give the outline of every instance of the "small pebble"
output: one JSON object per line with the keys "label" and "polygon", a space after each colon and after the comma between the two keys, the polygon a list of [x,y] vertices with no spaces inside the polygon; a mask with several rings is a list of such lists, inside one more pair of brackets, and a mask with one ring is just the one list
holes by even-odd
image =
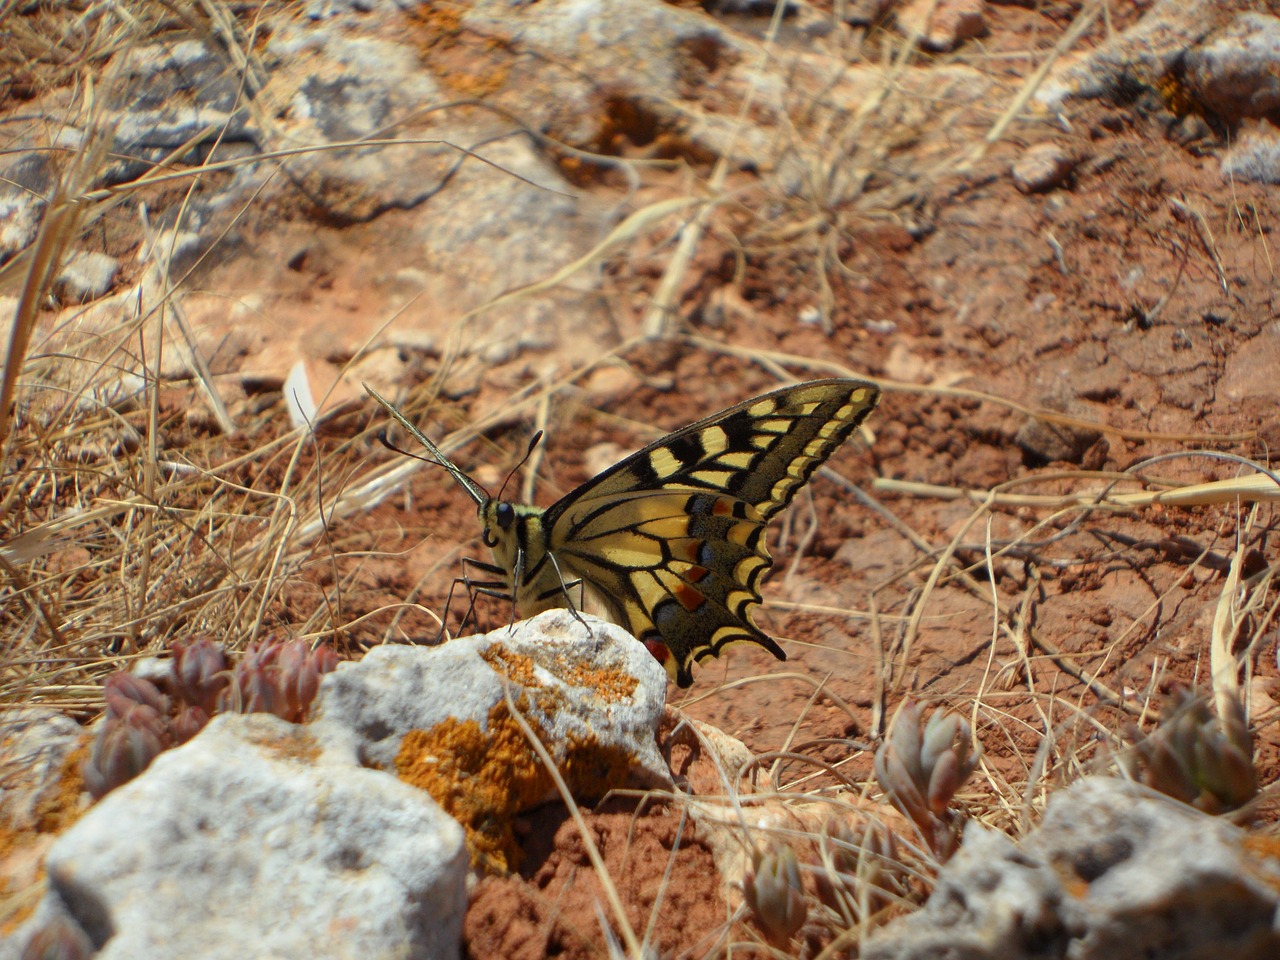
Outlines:
{"label": "small pebble", "polygon": [[1012,166],[1012,175],[1016,186],[1023,193],[1045,192],[1062,185],[1078,161],[1057,143],[1047,142],[1033,145],[1027,148]]}
{"label": "small pebble", "polygon": [[102,253],[88,252],[78,252],[71,256],[56,278],[53,293],[62,304],[81,304],[100,298],[109,291],[118,273],[120,264],[115,258]]}

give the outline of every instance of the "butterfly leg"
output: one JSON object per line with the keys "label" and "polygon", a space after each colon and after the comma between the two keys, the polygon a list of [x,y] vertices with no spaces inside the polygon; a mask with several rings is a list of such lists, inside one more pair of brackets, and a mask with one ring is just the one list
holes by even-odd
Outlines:
{"label": "butterfly leg", "polygon": [[[575,619],[586,629],[588,636],[594,638],[591,629],[579,612],[580,608],[585,604],[585,583],[581,578],[571,581],[566,581],[554,554],[549,551],[547,555],[556,573],[560,592],[564,598],[567,607]],[[569,591],[575,587],[579,587],[579,603],[575,606]]]}
{"label": "butterfly leg", "polygon": [[[454,592],[460,584],[465,588],[469,600],[467,609],[459,626],[460,631],[471,621],[475,611],[476,598],[482,595],[511,601],[513,594],[505,577],[505,571],[498,566],[469,558],[462,558],[463,575],[453,580],[446,600],[443,621],[447,622],[448,611],[451,605]],[[486,576],[486,579],[477,579],[472,576],[473,569]],[[442,624],[441,638],[445,632]]]}

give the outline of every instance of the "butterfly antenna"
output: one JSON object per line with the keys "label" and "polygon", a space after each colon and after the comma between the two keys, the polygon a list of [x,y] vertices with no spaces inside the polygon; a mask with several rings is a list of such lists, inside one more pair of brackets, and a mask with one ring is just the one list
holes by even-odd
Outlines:
{"label": "butterfly antenna", "polygon": [[500,489],[496,499],[500,501],[503,499],[503,494],[507,485],[514,476],[525,464],[529,459],[544,435],[544,431],[538,430],[531,439],[526,452],[519,463],[509,472]]}
{"label": "butterfly antenna", "polygon": [[416,454],[412,452],[399,447],[390,441],[385,430],[379,430],[375,438],[386,448],[398,454],[422,461],[426,463],[442,467],[446,466],[436,459]]}

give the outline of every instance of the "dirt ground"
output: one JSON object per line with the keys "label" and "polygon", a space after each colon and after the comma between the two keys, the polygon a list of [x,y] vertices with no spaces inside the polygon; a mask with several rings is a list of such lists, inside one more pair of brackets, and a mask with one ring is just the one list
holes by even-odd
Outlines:
{"label": "dirt ground", "polygon": [[[813,760],[836,765],[853,784],[868,780],[876,726],[908,695],[974,717],[988,767],[965,797],[987,820],[1017,831],[1033,757],[1048,748],[1033,798],[1107,760],[1122,734],[1141,717],[1146,726],[1175,684],[1206,686],[1210,629],[1231,558],[1243,551],[1246,576],[1276,562],[1277,515],[1234,505],[1093,512],[1004,505],[984,512],[971,502],[872,489],[877,478],[985,491],[1015,480],[1018,494],[1096,490],[1151,456],[1179,453],[1140,475],[1188,483],[1236,476],[1238,464],[1198,452],[1221,451],[1265,462],[1278,442],[1275,375],[1249,372],[1251,354],[1264,349],[1278,312],[1272,241],[1277,212],[1275,189],[1223,181],[1213,136],[1187,147],[1170,138],[1170,113],[1091,102],[1072,111],[1072,131],[1023,131],[1067,144],[1080,161],[1063,189],[1023,195],[1006,174],[1024,144],[1001,142],[973,171],[937,183],[920,206],[927,230],[894,222],[857,224],[841,238],[831,335],[778,307],[776,292],[801,281],[807,266],[780,248],[751,251],[737,280],[732,252],[707,245],[681,310],[690,337],[621,353],[636,386],[600,410],[557,399],[536,488],[538,503],[549,503],[592,475],[594,451],[631,450],[654,438],[642,425],[673,428],[774,386],[774,361],[801,378],[845,371],[884,379],[885,401],[869,423],[874,442],[852,442],[830,464],[836,473],[879,499],[883,512],[873,512],[838,484],[819,476],[770,538],[777,563],[761,621],[789,654],[784,666],[762,651],[737,649],[726,660],[703,666],[691,691],[672,697],[685,711],[740,738],[755,752],[789,751],[780,779],[815,788]],[[467,500],[442,473],[425,472],[414,482],[414,514],[389,505],[368,518],[371,531],[423,518],[423,526],[380,548],[406,550],[374,590],[354,583],[344,593],[354,612],[419,588],[416,601],[437,610],[457,567],[440,557],[482,554],[472,531],[430,519],[470,513]],[[520,881],[485,881],[467,923],[474,957],[496,955],[492,936],[516,904],[544,900],[543,925],[509,925],[508,956],[585,955],[546,946],[584,918],[560,885],[568,864],[582,863],[575,832],[559,829],[554,855],[539,854]],[[1280,764],[1275,623],[1260,634],[1241,633],[1251,652],[1259,782],[1273,784]],[[689,877],[680,876],[659,909],[658,928],[690,930],[677,955],[703,955],[705,916],[687,903]],[[1069,431],[1061,457],[1025,443],[1027,416],[1008,402],[1089,420],[1093,430]],[[993,6],[989,51],[1014,50],[1026,41],[1027,10]],[[496,463],[498,479],[522,451],[528,428],[492,437],[500,448],[463,453],[466,469]],[[949,565],[939,581],[926,583],[948,545],[969,579]],[[623,291],[645,288],[624,264],[611,279]],[[499,602],[481,610],[481,623],[500,625],[510,614]],[[549,935],[547,919],[559,910],[576,918]],[[913,614],[921,618],[909,651],[900,646]],[[592,823],[606,837],[617,828],[608,813]],[[719,314],[712,306],[727,294],[737,311]],[[817,689],[856,707],[853,719]],[[1277,809],[1272,796],[1257,815],[1273,821]],[[537,949],[514,946],[526,936],[537,936]]]}
{"label": "dirt ground", "polygon": [[[775,771],[781,790],[834,790],[838,778],[859,787],[871,781],[873,748],[905,697],[956,710],[972,720],[986,760],[961,800],[987,823],[1020,833],[1027,796],[1037,808],[1056,786],[1107,762],[1131,727],[1150,728],[1176,685],[1207,690],[1210,634],[1233,558],[1241,554],[1246,579],[1277,563],[1275,506],[1153,506],[1128,509],[1061,509],[1029,499],[983,506],[958,491],[1048,495],[1143,487],[1134,478],[1196,484],[1251,472],[1221,452],[1266,464],[1280,440],[1280,332],[1273,241],[1278,208],[1276,188],[1224,180],[1218,162],[1230,131],[1208,125],[1189,141],[1179,116],[1156,103],[1075,102],[1068,131],[1051,122],[1021,124],[967,170],[921,182],[904,206],[877,217],[831,216],[826,224],[834,308],[829,330],[800,318],[786,291],[815,282],[816,257],[773,237],[757,213],[725,214],[741,246],[713,231],[696,254],[679,302],[677,330],[661,342],[631,340],[659,272],[649,258],[619,258],[606,276],[621,325],[605,360],[574,387],[553,392],[537,423],[521,415],[455,454],[458,465],[496,490],[541,426],[548,432],[534,466],[533,501],[547,506],[620,456],[678,427],[778,385],[781,370],[799,379],[845,374],[876,379],[885,395],[865,434],[845,446],[769,533],[774,562],[759,623],[788,653],[785,664],[752,647],[700,666],[689,691],[669,690],[672,704],[742,740],[755,754],[786,753]],[[333,521],[267,623],[281,633],[313,628],[327,616],[337,643],[352,655],[375,643],[431,640],[462,557],[486,558],[472,504],[444,471],[424,467],[403,493],[366,512]],[[576,829],[563,810],[545,809],[526,818],[527,858],[520,875],[480,881],[466,926],[471,957],[601,956],[595,884]],[[708,854],[670,805],[634,812],[623,804],[587,816],[641,929],[654,915],[663,957],[722,954],[734,911],[721,899]],[[394,458],[372,439],[386,416],[370,401],[329,419],[295,466],[285,457],[246,465],[238,480],[256,489],[273,490],[286,471],[328,462],[338,487],[359,462]],[[1253,612],[1240,627],[1260,783],[1273,786],[1280,770],[1278,622]],[[1031,61],[1013,54],[1046,44],[1054,12],[991,4],[981,63],[1006,83],[1022,77]],[[531,381],[514,362],[453,391],[445,368],[432,371],[445,388],[424,422],[455,427],[490,413]],[[1057,142],[1075,159],[1062,185],[1044,192],[1020,192],[1008,170],[1032,143]],[[164,398],[173,448],[197,443],[210,466],[239,452],[180,418],[189,395],[175,389]],[[895,162],[924,165],[956,132],[926,130]],[[279,395],[259,395],[260,437],[289,430]],[[509,605],[481,598],[475,625],[490,630],[510,621]],[[650,196],[679,195],[681,178],[654,172],[645,183]],[[760,186],[746,170],[731,174],[725,189],[748,197]],[[1280,808],[1269,790],[1253,816],[1273,823]],[[1064,414],[1077,425],[1045,426],[1027,410]],[[1134,22],[1143,4],[1120,8],[1114,28]],[[466,604],[454,597],[448,627],[456,630]]]}

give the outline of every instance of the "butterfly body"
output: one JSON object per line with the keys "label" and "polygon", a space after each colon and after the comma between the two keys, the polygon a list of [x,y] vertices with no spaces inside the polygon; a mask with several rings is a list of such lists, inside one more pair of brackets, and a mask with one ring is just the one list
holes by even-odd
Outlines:
{"label": "butterfly body", "polygon": [[880,391],[873,384],[846,378],[801,383],[749,400],[670,434],[614,465],[544,509],[494,498],[452,463],[415,426],[372,389],[365,387],[457,480],[477,504],[485,542],[521,617],[556,608],[578,609],[579,585],[586,609],[621,624],[663,659],[672,678],[682,687],[692,683],[692,665],[738,642],[756,643],[785,660],[785,652],[752,622],[752,611],[761,603],[760,581],[772,563],[765,540],[766,525],[877,405]]}

